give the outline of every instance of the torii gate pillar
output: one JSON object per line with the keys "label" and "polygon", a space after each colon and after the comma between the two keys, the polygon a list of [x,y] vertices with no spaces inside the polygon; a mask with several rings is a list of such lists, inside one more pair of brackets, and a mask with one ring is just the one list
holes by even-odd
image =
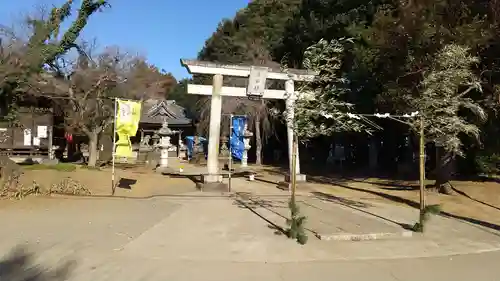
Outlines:
{"label": "torii gate pillar", "polygon": [[219,172],[218,150],[219,146],[220,138],[221,116],[222,108],[222,100],[221,91],[223,83],[223,76],[219,74],[213,75],[213,87],[212,85],[213,92],[211,96],[210,118],[209,123],[209,135],[207,169],[208,174],[203,176],[203,182],[208,183],[222,182],[222,177]]}
{"label": "torii gate pillar", "polygon": [[[287,116],[287,141],[288,147],[289,165],[289,169],[290,173],[285,178],[285,182],[291,182],[291,171],[293,171],[292,163],[293,147],[294,132],[293,127],[293,121],[295,117],[295,103],[296,97],[294,87],[294,82],[291,78],[285,82],[285,91],[288,98],[285,100]],[[306,176],[300,173],[300,164],[299,149],[297,144],[296,159],[296,182],[306,182]]]}

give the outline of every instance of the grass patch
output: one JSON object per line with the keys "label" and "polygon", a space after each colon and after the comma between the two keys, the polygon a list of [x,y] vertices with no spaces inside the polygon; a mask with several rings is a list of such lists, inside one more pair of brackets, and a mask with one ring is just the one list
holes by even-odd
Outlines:
{"label": "grass patch", "polygon": [[43,164],[23,165],[23,169],[30,170],[53,170],[65,172],[71,172],[76,170],[77,166],[73,164],[69,163],[60,163],[53,165]]}
{"label": "grass patch", "polygon": [[424,228],[427,222],[430,218],[430,215],[438,215],[441,211],[441,206],[439,205],[427,205],[429,206],[425,206],[425,207],[422,214],[420,214],[421,216],[420,221],[416,223],[415,224],[412,228],[413,231],[418,232],[424,232]]}

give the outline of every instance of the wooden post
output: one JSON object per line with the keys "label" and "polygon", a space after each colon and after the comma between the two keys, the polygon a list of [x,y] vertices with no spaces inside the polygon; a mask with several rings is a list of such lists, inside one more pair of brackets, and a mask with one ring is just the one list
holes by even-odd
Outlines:
{"label": "wooden post", "polygon": [[291,200],[293,206],[295,203],[296,183],[296,178],[297,172],[296,174],[297,164],[297,159],[296,155],[297,149],[297,139],[295,135],[294,135],[293,139],[293,143],[292,148],[293,148],[292,153],[292,159],[291,157],[292,166],[291,184]]}
{"label": "wooden post", "polygon": [[49,160],[53,160],[55,157],[54,158],[53,145],[53,126],[51,125],[49,126],[47,126],[48,136],[48,146]]}
{"label": "wooden post", "polygon": [[424,118],[422,115],[420,118],[420,157],[419,161],[420,167],[420,216],[419,221],[422,232],[424,231],[424,221],[425,199],[425,149],[424,126]]}
{"label": "wooden post", "polygon": [[232,155],[232,145],[231,138],[233,127],[233,114],[230,115],[229,128],[229,152],[228,173],[229,171],[228,178],[228,192],[231,192],[232,186],[232,166],[233,162]]}
{"label": "wooden post", "polygon": [[117,100],[115,97],[114,102],[114,112],[113,131],[113,136],[112,155],[112,164],[111,187],[112,195],[116,194],[115,193],[115,161],[116,141],[116,131],[117,111]]}

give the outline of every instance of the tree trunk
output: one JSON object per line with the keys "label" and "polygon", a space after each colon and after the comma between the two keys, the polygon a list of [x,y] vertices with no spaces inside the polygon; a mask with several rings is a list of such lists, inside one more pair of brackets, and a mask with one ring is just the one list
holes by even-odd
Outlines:
{"label": "tree trunk", "polygon": [[98,158],[98,139],[99,134],[97,132],[93,131],[88,137],[89,137],[89,157],[87,165],[90,167],[96,167],[97,162]]}
{"label": "tree trunk", "polygon": [[256,147],[256,164],[258,165],[262,165],[262,140],[260,124],[260,120],[258,116],[257,115],[255,123],[255,127]]}
{"label": "tree trunk", "polygon": [[[455,156],[452,152],[445,152],[442,156],[438,155],[438,160],[439,162],[436,168],[436,175],[435,188],[441,193],[449,195],[453,194],[453,190],[450,181],[452,177],[454,168]],[[437,150],[442,150],[442,148],[437,148]],[[442,153],[437,153],[440,154]]]}

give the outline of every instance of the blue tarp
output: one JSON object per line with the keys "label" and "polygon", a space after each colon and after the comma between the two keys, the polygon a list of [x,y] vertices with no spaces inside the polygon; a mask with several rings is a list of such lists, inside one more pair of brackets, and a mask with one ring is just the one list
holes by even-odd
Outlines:
{"label": "blue tarp", "polygon": [[238,160],[241,160],[244,149],[243,136],[244,129],[246,122],[246,118],[244,117],[233,117],[232,122],[232,130],[230,139],[231,145],[231,151],[232,157]]}
{"label": "blue tarp", "polygon": [[[194,148],[194,136],[187,136],[186,139],[188,159],[191,159],[192,157],[193,152]],[[202,146],[201,148],[205,155],[205,159],[207,156],[207,148],[206,150],[207,145],[207,141],[206,139],[202,137],[198,137],[200,144],[198,144]]]}

